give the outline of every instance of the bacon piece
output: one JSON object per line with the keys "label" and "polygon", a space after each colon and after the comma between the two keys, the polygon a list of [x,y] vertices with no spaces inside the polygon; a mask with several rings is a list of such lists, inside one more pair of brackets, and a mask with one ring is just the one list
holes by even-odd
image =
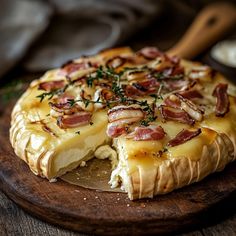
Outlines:
{"label": "bacon piece", "polygon": [[184,75],[184,69],[183,67],[178,65],[179,66],[174,66],[167,68],[162,71],[163,76],[167,78],[169,78],[175,76],[183,77]]}
{"label": "bacon piece", "polygon": [[185,129],[184,129],[176,135],[176,137],[170,140],[167,145],[171,147],[173,147],[184,143],[199,135],[201,133],[201,129],[200,128],[198,129],[193,131]]}
{"label": "bacon piece", "polygon": [[183,97],[190,100],[197,98],[203,98],[202,94],[198,91],[196,90],[185,90],[187,91],[183,91],[179,93]]}
{"label": "bacon piece", "polygon": [[67,110],[71,109],[71,105],[68,103],[54,103],[50,102],[49,104],[52,109],[58,112],[62,113],[66,111]]}
{"label": "bacon piece", "polygon": [[[169,59],[173,64],[178,65],[179,65],[180,61],[180,58],[177,56],[170,56],[172,57],[168,56]],[[182,66],[181,68],[183,68]]]}
{"label": "bacon piece", "polygon": [[134,131],[127,136],[127,138],[133,138],[133,140],[138,141],[158,140],[163,139],[165,135],[165,133],[162,127],[160,126],[151,125],[147,127],[136,127]]}
{"label": "bacon piece", "polygon": [[[87,77],[85,76],[81,76],[83,77],[80,77],[76,79],[75,78],[72,82],[74,83],[72,84],[79,85],[85,84],[86,80],[87,82]],[[69,77],[68,77],[69,79],[71,78]]]}
{"label": "bacon piece", "polygon": [[122,106],[118,106],[114,107],[108,111],[108,118],[109,122],[119,121],[122,123],[131,123],[139,121],[144,117],[144,114],[141,108],[140,107],[132,106],[126,106],[120,105]]}
{"label": "bacon piece", "polygon": [[[68,102],[66,103],[52,103],[50,102],[49,104],[51,108],[55,111],[59,113],[62,113],[67,115],[71,115],[81,111],[83,111],[81,107],[77,104],[74,104],[72,107]],[[61,115],[56,113],[50,112],[51,115],[55,117],[59,116]]]}
{"label": "bacon piece", "polygon": [[177,97],[174,95],[170,95],[169,97],[165,98],[164,103],[166,105],[170,107],[176,108],[180,108],[181,103],[180,102],[178,98],[179,97]]}
{"label": "bacon piece", "polygon": [[74,99],[74,96],[66,93],[63,94],[56,99],[56,103],[60,104],[64,104],[69,102],[67,101]]}
{"label": "bacon piece", "polygon": [[120,124],[118,123],[120,122],[116,122],[112,123],[109,123],[107,127],[107,131],[106,132],[109,137],[114,138],[115,138],[121,135],[126,133],[126,127]]}
{"label": "bacon piece", "polygon": [[86,69],[91,67],[92,66],[91,63],[86,62],[82,62],[78,63],[70,61],[70,62],[67,63],[62,66],[61,73],[63,75],[69,75],[74,72],[80,70]]}
{"label": "bacon piece", "polygon": [[177,90],[185,90],[190,86],[190,82],[189,80],[179,79],[165,79],[164,81],[163,79],[164,87],[166,88],[170,91]]}
{"label": "bacon piece", "polygon": [[184,111],[180,109],[176,109],[163,105],[162,104],[159,108],[162,116],[165,120],[176,121],[178,122],[187,124],[192,125],[195,123],[194,119],[193,119]]}
{"label": "bacon piece", "polygon": [[160,83],[156,81],[157,80],[153,78],[151,79],[145,80],[138,82],[132,83],[132,85],[129,85],[125,86],[125,92],[126,96],[131,97],[137,96],[141,96],[145,95],[152,94],[156,93],[157,90],[160,85]]}
{"label": "bacon piece", "polygon": [[139,81],[145,79],[148,75],[147,71],[143,70],[138,70],[138,69],[136,70],[128,71],[126,75],[126,77],[128,81],[133,81],[131,80]]}
{"label": "bacon piece", "polygon": [[116,56],[110,59],[106,62],[106,66],[114,68],[117,68],[123,65],[127,60],[125,58],[118,56]]}
{"label": "bacon piece", "polygon": [[125,95],[129,97],[133,97],[140,96],[142,94],[138,89],[131,85],[127,85],[126,87],[125,85]]}
{"label": "bacon piece", "polygon": [[38,89],[40,90],[51,91],[63,88],[65,85],[65,81],[63,80],[59,80],[57,81],[52,81],[44,82],[40,83]]}
{"label": "bacon piece", "polygon": [[60,128],[64,129],[69,128],[73,128],[87,124],[91,121],[91,116],[92,116],[90,112],[82,111],[71,115],[67,115],[61,116],[57,118],[57,124]]}
{"label": "bacon piece", "polygon": [[105,101],[109,101],[114,95],[114,94],[111,90],[107,89],[102,89],[101,92],[102,99],[103,97]]}
{"label": "bacon piece", "polygon": [[157,87],[159,87],[160,83],[157,82],[156,79],[147,79],[149,80],[145,80],[138,82],[132,83],[132,87],[133,86],[142,92],[147,93],[154,93],[152,92],[156,91]]}
{"label": "bacon piece", "polygon": [[199,109],[193,102],[185,98],[181,95],[177,93],[175,93],[174,96],[175,96],[179,99],[180,103],[180,105],[181,109],[182,109],[186,112],[194,119],[198,121],[201,121],[203,118],[203,114],[204,114],[203,110]]}
{"label": "bacon piece", "polygon": [[141,55],[145,58],[149,60],[152,60],[158,57],[163,55],[163,52],[159,51],[156,47],[146,47],[137,52],[137,54]]}
{"label": "bacon piece", "polygon": [[217,117],[223,117],[228,111],[229,113],[229,98],[227,93],[228,85],[228,84],[219,83],[215,88],[213,92],[213,96],[215,96],[217,101],[216,100],[216,104],[215,113]]}
{"label": "bacon piece", "polygon": [[203,78],[207,77],[211,78],[213,73],[213,70],[208,66],[202,65],[204,66],[197,66],[193,67],[189,74],[189,78],[194,79]]}

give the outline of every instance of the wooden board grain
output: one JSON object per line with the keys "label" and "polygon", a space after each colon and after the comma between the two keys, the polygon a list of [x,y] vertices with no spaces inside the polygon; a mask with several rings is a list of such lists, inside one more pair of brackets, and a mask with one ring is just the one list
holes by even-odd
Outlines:
{"label": "wooden board grain", "polygon": [[46,221],[71,229],[86,233],[90,233],[104,235],[130,235],[163,234],[198,226],[204,222],[210,221],[208,212],[213,212],[220,206],[222,210],[222,204],[235,196],[236,184],[236,164],[232,163],[223,172],[214,174],[200,182],[173,192],[167,195],[159,196],[154,199],[149,199],[134,201],[130,201],[125,194],[120,193],[102,192],[95,191],[72,185],[59,180],[55,183],[50,183],[46,180],[32,174],[25,163],[16,157],[8,140],[8,131],[9,127],[11,106],[10,106],[2,112],[0,119],[0,187],[9,197],[27,211],[32,214]]}

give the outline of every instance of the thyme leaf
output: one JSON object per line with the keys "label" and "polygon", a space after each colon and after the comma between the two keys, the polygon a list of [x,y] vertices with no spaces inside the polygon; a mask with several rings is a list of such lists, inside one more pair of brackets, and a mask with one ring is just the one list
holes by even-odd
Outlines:
{"label": "thyme leaf", "polygon": [[47,92],[45,92],[37,96],[36,97],[40,99],[40,103],[41,102],[46,98],[49,100],[51,100],[55,95],[59,95],[64,93],[68,88],[71,84],[66,84],[63,88],[57,89]]}

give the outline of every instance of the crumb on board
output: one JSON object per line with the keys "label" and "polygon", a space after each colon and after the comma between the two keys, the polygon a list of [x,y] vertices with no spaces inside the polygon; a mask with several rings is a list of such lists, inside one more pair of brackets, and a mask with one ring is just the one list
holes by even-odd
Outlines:
{"label": "crumb on board", "polygon": [[146,206],[143,202],[142,204],[141,202],[140,207],[145,208]]}
{"label": "crumb on board", "polygon": [[51,179],[48,181],[51,183],[57,182],[57,179],[55,178]]}

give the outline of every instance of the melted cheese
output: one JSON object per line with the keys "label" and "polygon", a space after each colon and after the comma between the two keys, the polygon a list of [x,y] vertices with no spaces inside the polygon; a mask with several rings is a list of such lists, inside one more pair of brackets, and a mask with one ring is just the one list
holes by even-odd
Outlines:
{"label": "melted cheese", "polygon": [[212,143],[215,139],[217,134],[215,131],[203,128],[201,134],[188,141],[187,141],[184,143],[183,144],[168,148],[168,152],[167,154],[168,158],[188,158],[193,161],[197,161],[201,158],[204,144],[205,145],[208,145]]}

